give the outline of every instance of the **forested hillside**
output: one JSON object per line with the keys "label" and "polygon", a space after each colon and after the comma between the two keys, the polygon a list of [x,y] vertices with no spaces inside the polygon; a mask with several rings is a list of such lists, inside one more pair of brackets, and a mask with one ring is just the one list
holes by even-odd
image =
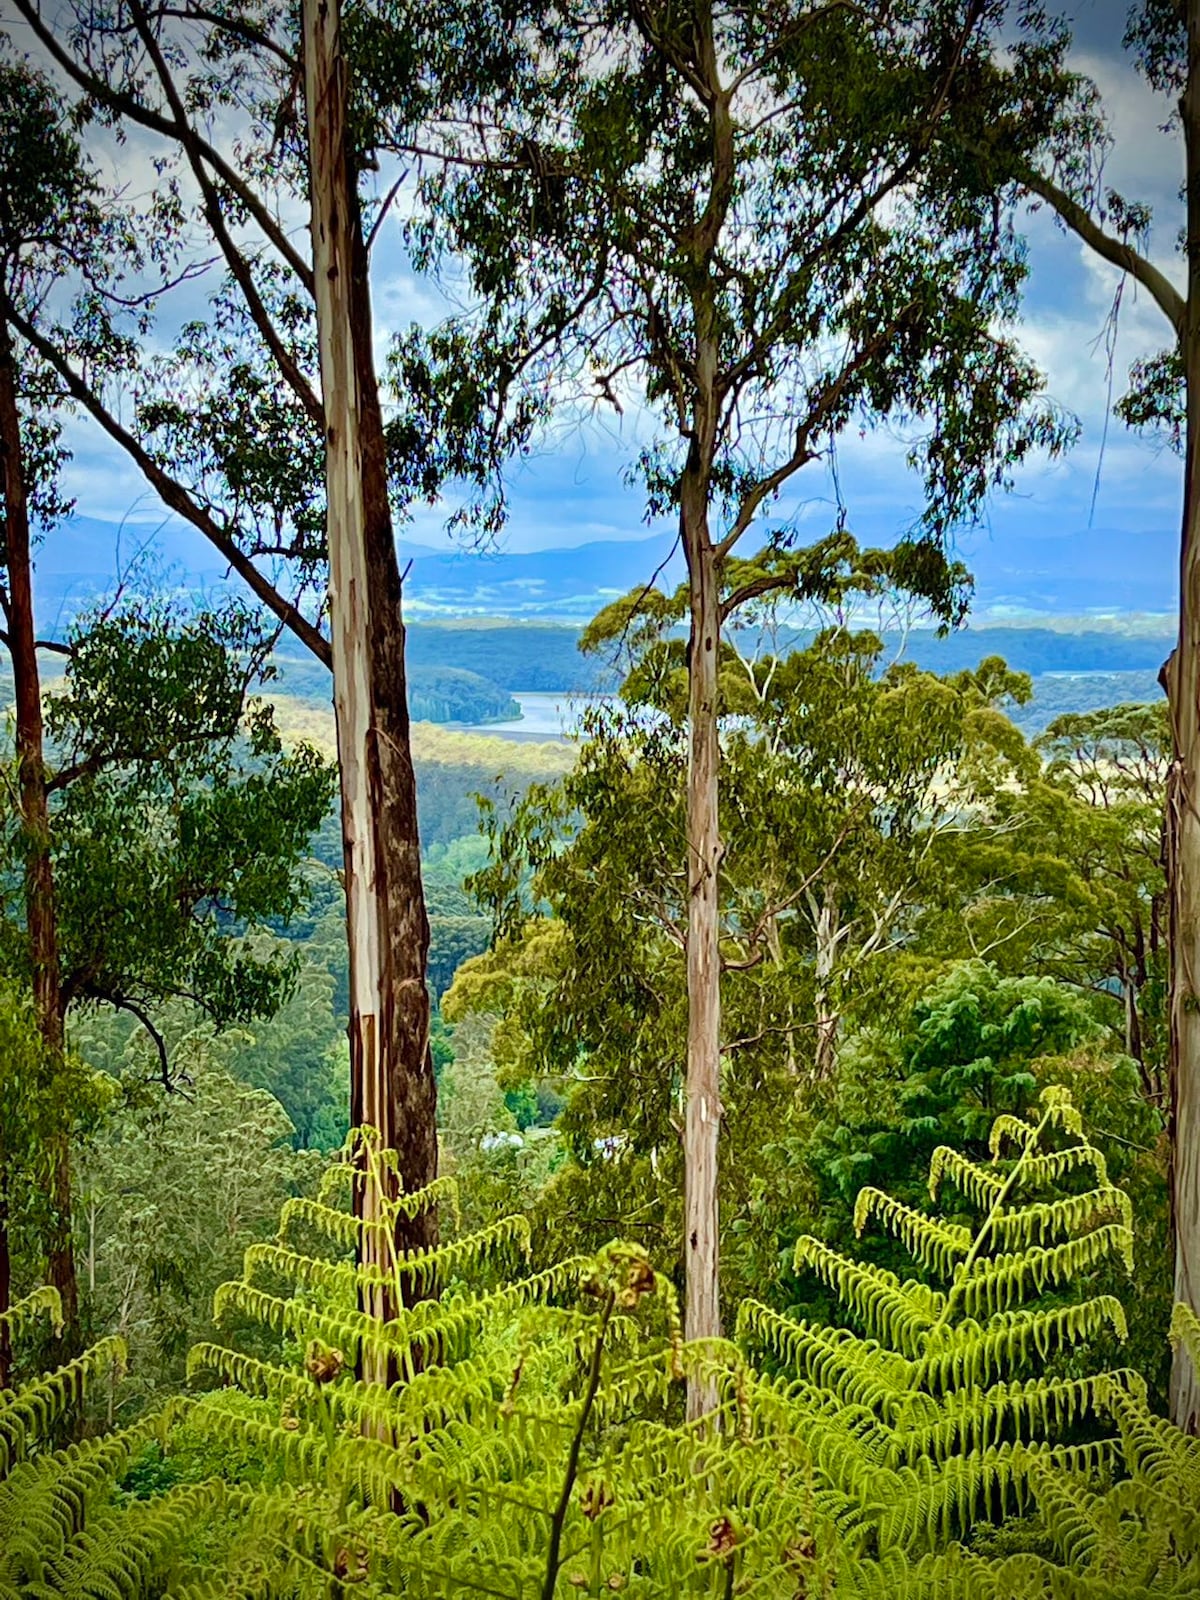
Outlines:
{"label": "forested hillside", "polygon": [[[511,691],[581,696],[611,692],[621,681],[615,652],[580,653],[581,629],[559,625],[481,621],[413,624],[408,631],[413,716],[418,720],[442,723],[484,723],[517,718],[519,710]],[[972,668],[988,655],[998,655],[1033,678],[1034,696],[1014,714],[1023,727],[1038,732],[1061,713],[1096,709],[1125,700],[1150,700],[1159,696],[1158,676],[1172,641],[1157,634],[990,627],[968,629],[941,637],[928,628],[884,636],[883,660],[906,659],[930,671],[943,673]],[[317,663],[289,654],[276,654],[273,693],[321,708],[329,703],[329,676]],[[815,637],[813,630],[784,630],[781,637],[761,640],[761,648],[803,648]]]}
{"label": "forested hillside", "polygon": [[[625,1593],[647,1600],[1179,1600],[1200,1594],[1200,491],[1200,0],[1150,0],[1108,44],[1190,163],[1184,273],[1163,254],[1150,202],[1099,188],[1126,106],[1090,35],[1051,9],[947,0],[895,4],[495,3],[12,0],[0,46],[0,633],[8,667],[0,817],[0,1600],[549,1600]],[[1063,472],[1086,427],[1057,396],[1089,383],[1026,313],[1041,207],[1116,273],[1100,444],[1147,499],[1108,418],[1187,460],[1178,638],[1142,626],[978,629],[959,534]],[[431,518],[490,549],[539,455],[558,455],[561,517],[581,539],[616,510],[584,494],[585,460],[673,544],[633,587],[576,556],[602,606],[581,629],[492,618],[415,624],[399,538]],[[41,596],[98,448],[209,551],[224,576],[210,592],[132,575],[45,634]],[[1118,317],[1129,278],[1170,329],[1115,395]],[[572,736],[544,741],[487,733],[535,693],[578,695]]]}

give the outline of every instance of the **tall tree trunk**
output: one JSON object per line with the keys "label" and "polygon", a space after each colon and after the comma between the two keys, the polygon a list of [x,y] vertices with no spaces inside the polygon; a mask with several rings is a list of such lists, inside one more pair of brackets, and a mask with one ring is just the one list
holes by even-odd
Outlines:
{"label": "tall tree trunk", "polygon": [[[1182,111],[1186,151],[1188,279],[1182,346],[1186,387],[1186,448],[1183,524],[1181,546],[1179,637],[1166,671],[1175,743],[1174,760],[1168,787],[1168,878],[1171,892],[1170,1063],[1171,1199],[1176,1250],[1174,1296],[1200,1313],[1200,0],[1187,0],[1188,68]],[[1170,1411],[1177,1425],[1195,1433],[1200,1423],[1200,1380],[1182,1345],[1174,1354],[1170,1390]]]}
{"label": "tall tree trunk", "polygon": [[837,908],[830,892],[826,890],[823,894],[816,925],[815,992],[815,1020],[816,1028],[814,1062],[814,1074],[821,1081],[832,1077],[836,1065],[838,1036],[840,1019],[833,997],[833,979],[839,930]]}
{"label": "tall tree trunk", "polygon": [[[688,926],[686,963],[688,1022],[685,1110],[685,1250],[686,1274],[685,1337],[690,1340],[720,1337],[719,1268],[718,1147],[722,1110],[720,1095],[720,1037],[719,870],[721,854],[718,799],[719,749],[717,710],[720,608],[714,553],[708,531],[706,487],[703,476],[690,462],[684,480],[681,513],[682,538],[688,566],[690,597],[689,673],[689,762],[687,788]],[[714,1408],[717,1396],[712,1382],[689,1382],[687,1404],[689,1418],[698,1418]]]}
{"label": "tall tree trunk", "polygon": [[[12,1299],[11,1256],[9,1228],[9,1211],[7,1173],[0,1164],[0,1318],[11,1309]],[[0,1392],[12,1388],[12,1367],[13,1355],[11,1331],[7,1322],[0,1320]]]}
{"label": "tall tree trunk", "polygon": [[[24,843],[24,890],[34,1006],[50,1061],[61,1059],[64,1038],[54,880],[50,850],[50,825],[39,670],[35,645],[29,517],[22,454],[14,354],[9,327],[0,304],[0,449],[3,459],[8,628],[16,708],[17,781]],[[52,1220],[47,1245],[47,1279],[61,1297],[65,1338],[71,1347],[78,1339],[78,1297],[72,1237],[70,1151],[65,1129],[53,1139]]]}
{"label": "tall tree trunk", "polygon": [[[429,931],[422,886],[415,786],[407,705],[401,589],[388,494],[384,432],[373,359],[367,258],[346,123],[346,92],[336,0],[304,0],[306,88],[310,149],[314,266],[323,397],[327,423],[329,585],[349,940],[352,1120],[378,1129],[406,1192],[431,1183],[437,1172],[436,1103],[426,971]],[[399,1222],[394,1242],[401,1250],[428,1249],[438,1241],[436,1211]],[[361,1259],[368,1265],[385,1265],[388,1243],[364,1226]],[[357,1200],[365,1224],[378,1219],[380,1197],[364,1179]],[[381,1290],[368,1308],[382,1316],[392,1309]]]}

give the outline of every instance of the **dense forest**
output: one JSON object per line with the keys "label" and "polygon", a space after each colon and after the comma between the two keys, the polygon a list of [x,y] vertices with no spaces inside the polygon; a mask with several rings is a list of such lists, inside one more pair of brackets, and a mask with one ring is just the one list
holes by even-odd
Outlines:
{"label": "dense forest", "polygon": [[[1182,274],[1162,261],[1148,204],[1103,187],[1112,133],[1065,16],[1000,0],[792,3],[325,0],[9,0],[0,39],[0,607],[9,710],[0,839],[0,1600],[684,1595],[771,1600],[1139,1600],[1200,1592],[1200,473],[1200,0],[1137,0],[1122,39],[1188,164]],[[1079,435],[1026,346],[1029,205],[1040,205],[1163,314],[1162,343],[1136,362],[1113,422],[1180,456],[1184,482],[1179,633],[1170,650],[1150,632],[973,629],[957,534]],[[499,621],[406,624],[397,532],[422,507],[481,549],[503,537],[512,473],[591,417],[637,416],[624,479],[677,528],[683,582],[652,573],[578,629]],[[68,537],[82,429],[215,550],[231,579],[219,598],[123,583],[50,634],[37,627],[39,552]],[[860,541],[839,439],[901,436],[921,512],[881,548]],[[443,725],[508,721],[535,690],[584,694],[573,738],[525,743]],[[837,481],[825,526],[796,502],[814,466]],[[411,267],[412,306],[378,277],[389,246]]]}

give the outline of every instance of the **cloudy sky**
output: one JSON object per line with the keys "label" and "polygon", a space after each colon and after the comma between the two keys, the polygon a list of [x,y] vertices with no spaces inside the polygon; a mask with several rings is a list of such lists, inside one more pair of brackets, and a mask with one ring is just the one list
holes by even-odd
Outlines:
{"label": "cloudy sky", "polygon": [[[984,527],[961,536],[961,553],[983,574],[990,608],[1003,613],[1009,588],[1018,612],[1025,602],[1020,578],[1043,562],[1081,577],[1104,564],[1106,581],[1093,596],[1094,609],[1113,609],[1114,583],[1162,574],[1155,593],[1167,605],[1180,508],[1181,464],[1167,450],[1131,436],[1117,419],[1106,421],[1109,393],[1106,329],[1119,277],[1042,211],[1024,218],[1031,262],[1021,339],[1046,374],[1048,395],[1082,421],[1082,439],[1065,461],[1033,463],[1022,471],[1015,494],[993,502]],[[647,536],[639,493],[622,486],[622,471],[634,452],[636,423],[610,415],[561,429],[511,475],[511,516],[503,547],[524,552]],[[1178,193],[1183,163],[1179,135],[1160,131],[1171,108],[1142,84],[1121,49],[1126,7],[1111,0],[1081,0],[1074,11],[1078,65],[1101,85],[1115,140],[1105,176],[1123,194],[1151,201],[1156,217],[1151,254],[1176,281],[1182,280],[1173,242],[1183,213]],[[904,445],[881,434],[859,441],[855,433],[840,447],[839,472],[855,530],[866,539],[891,539],[920,513],[919,485],[903,466]],[[87,516],[133,528],[158,524],[163,514],[132,467],[87,424],[73,426],[68,486]],[[400,244],[398,227],[387,226],[376,247],[374,291],[381,342],[390,330],[437,317],[440,301],[436,287],[414,279]],[[1131,359],[1153,353],[1169,342],[1167,322],[1147,295],[1126,284],[1115,343],[1113,397],[1121,395]],[[801,474],[779,512],[798,516],[819,536],[830,518],[833,493],[825,468],[818,462]],[[446,506],[418,511],[405,538],[444,551]],[[121,156],[132,186],[151,181],[144,151],[135,142]],[[1152,602],[1132,597],[1132,609]]]}

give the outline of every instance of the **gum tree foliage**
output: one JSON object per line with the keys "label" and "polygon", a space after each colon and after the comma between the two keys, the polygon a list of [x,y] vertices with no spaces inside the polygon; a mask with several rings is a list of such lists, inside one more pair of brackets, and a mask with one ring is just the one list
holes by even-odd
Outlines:
{"label": "gum tree foliage", "polygon": [[[482,339],[508,351],[491,385],[498,415],[514,395],[568,393],[578,402],[637,409],[640,452],[631,474],[644,487],[647,516],[676,516],[688,570],[690,796],[677,858],[688,869],[688,1086],[685,1100],[689,1332],[717,1333],[716,1150],[722,1112],[717,677],[721,627],[743,604],[766,593],[819,596],[820,565],[798,550],[799,528],[774,501],[846,431],[889,419],[906,431],[926,506],[894,554],[890,578],[927,596],[945,619],[961,615],[962,592],[941,554],[942,540],[1031,449],[1063,442],[1058,420],[1034,407],[1040,380],[1008,336],[1024,267],[1002,209],[938,149],[944,126],[983,128],[1003,107],[979,92],[1003,9],[980,0],[865,9],[838,5],[792,7],[638,3],[514,8],[504,39],[513,59],[496,92],[478,99],[450,73],[467,109],[390,135],[397,146],[434,151],[425,188],[429,219],[413,231],[422,263],[446,247],[468,262]],[[396,26],[362,68],[386,105],[388,79],[404,69],[408,18],[395,11]],[[1018,100],[1034,62],[1044,67],[1056,49],[1027,17],[1003,104]],[[425,58],[416,50],[406,64],[417,79]]]}
{"label": "gum tree foliage", "polygon": [[1040,760],[1026,768],[1018,784],[998,788],[990,807],[996,826],[989,835],[965,838],[946,864],[957,890],[924,918],[916,943],[928,956],[984,957],[1010,976],[1049,975],[1094,997],[1093,1010],[1109,1026],[1114,1043],[1136,1062],[1146,1099],[1165,1113],[1167,1096],[1166,881],[1163,860],[1163,805],[1171,750],[1168,708],[1160,701],[1059,716],[1033,744]]}
{"label": "gum tree foliage", "polygon": [[[942,679],[900,661],[883,668],[878,638],[831,628],[803,652],[747,660],[725,645],[719,682],[726,797],[719,940],[725,987],[724,1097],[731,1154],[721,1183],[728,1236],[744,1226],[751,1197],[770,1174],[761,1149],[808,1118],[795,1104],[824,1097],[838,1033],[888,998],[891,966],[921,912],[948,894],[945,861],[966,839],[987,837],[991,796],[1030,758],[1023,740],[999,708],[1028,684],[997,661]],[[643,1239],[663,1263],[677,1250],[687,1001],[680,951],[687,928],[687,890],[678,848],[685,816],[687,675],[681,639],[651,641],[626,680],[627,709],[594,716],[575,769],[556,786],[535,788],[507,815],[491,814],[492,862],[472,883],[497,922],[496,948],[461,967],[443,1005],[450,1020],[475,1010],[499,1017],[493,1047],[504,1087],[545,1080],[567,1096],[558,1124],[573,1156],[543,1204],[551,1239],[573,1225],[587,1249],[614,1230]],[[747,1286],[732,1264],[730,1293]]]}
{"label": "gum tree foliage", "polygon": [[[48,702],[47,725],[54,760],[48,783],[60,926],[62,1006],[101,1004],[127,1011],[152,1028],[154,1007],[167,997],[191,1001],[219,1027],[272,1012],[289,990],[296,957],[255,949],[237,936],[241,929],[296,912],[306,901],[302,868],[309,840],[329,808],[334,778],[330,765],[307,745],[284,750],[266,704],[247,701],[267,643],[257,618],[241,609],[185,616],[168,604],[150,603],[79,621],[70,636],[65,678]],[[5,902],[4,937],[12,958],[19,947],[20,925],[11,896]]]}

